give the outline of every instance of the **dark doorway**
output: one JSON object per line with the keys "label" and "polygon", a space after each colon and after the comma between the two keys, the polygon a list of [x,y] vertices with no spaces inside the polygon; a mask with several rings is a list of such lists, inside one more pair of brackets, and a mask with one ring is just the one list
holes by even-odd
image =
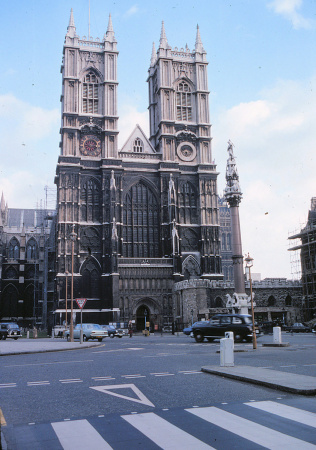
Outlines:
{"label": "dark doorway", "polygon": [[150,312],[148,308],[144,305],[143,305],[139,307],[136,314],[136,327],[137,331],[140,331],[145,329],[145,319],[146,321],[146,322],[150,322]]}

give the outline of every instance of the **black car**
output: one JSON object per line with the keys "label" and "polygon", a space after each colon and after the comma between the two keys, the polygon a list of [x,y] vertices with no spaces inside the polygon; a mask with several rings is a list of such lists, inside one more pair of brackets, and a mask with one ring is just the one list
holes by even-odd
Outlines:
{"label": "black car", "polygon": [[0,339],[6,340],[8,338],[12,338],[16,340],[20,337],[22,337],[21,331],[18,325],[14,322],[2,322],[4,323],[0,323]]}
{"label": "black car", "polygon": [[192,327],[191,337],[195,338],[196,342],[203,342],[205,338],[210,342],[216,339],[225,337],[225,332],[233,332],[235,342],[242,342],[244,339],[250,342],[252,339],[252,318],[250,315],[236,314],[219,314],[214,316],[208,321],[197,322]]}

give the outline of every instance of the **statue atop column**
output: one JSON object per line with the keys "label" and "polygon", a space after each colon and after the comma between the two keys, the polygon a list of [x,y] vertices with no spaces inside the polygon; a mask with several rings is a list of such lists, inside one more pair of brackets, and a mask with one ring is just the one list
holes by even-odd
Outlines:
{"label": "statue atop column", "polygon": [[226,171],[226,186],[224,192],[224,196],[230,206],[231,216],[232,248],[232,255],[235,290],[232,298],[228,293],[226,307],[232,309],[233,312],[237,313],[248,314],[248,309],[250,305],[250,297],[245,292],[245,282],[243,266],[243,259],[241,235],[239,215],[239,204],[242,198],[242,194],[239,183],[239,178],[232,143],[229,139],[227,151],[229,156],[227,160]]}

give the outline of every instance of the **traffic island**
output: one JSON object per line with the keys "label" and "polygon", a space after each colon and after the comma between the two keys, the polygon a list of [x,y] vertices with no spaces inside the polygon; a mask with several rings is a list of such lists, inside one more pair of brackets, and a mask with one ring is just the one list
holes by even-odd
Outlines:
{"label": "traffic island", "polygon": [[316,395],[316,378],[314,377],[268,369],[258,367],[244,366],[225,367],[211,366],[201,367],[201,371],[207,373],[250,383],[264,386],[275,389],[302,395]]}

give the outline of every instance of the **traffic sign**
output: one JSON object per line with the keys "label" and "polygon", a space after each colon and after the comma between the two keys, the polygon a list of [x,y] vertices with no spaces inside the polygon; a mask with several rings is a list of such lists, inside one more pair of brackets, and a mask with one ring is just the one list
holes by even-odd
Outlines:
{"label": "traffic sign", "polygon": [[87,300],[86,298],[77,298],[76,301],[79,308],[82,309],[84,306]]}

